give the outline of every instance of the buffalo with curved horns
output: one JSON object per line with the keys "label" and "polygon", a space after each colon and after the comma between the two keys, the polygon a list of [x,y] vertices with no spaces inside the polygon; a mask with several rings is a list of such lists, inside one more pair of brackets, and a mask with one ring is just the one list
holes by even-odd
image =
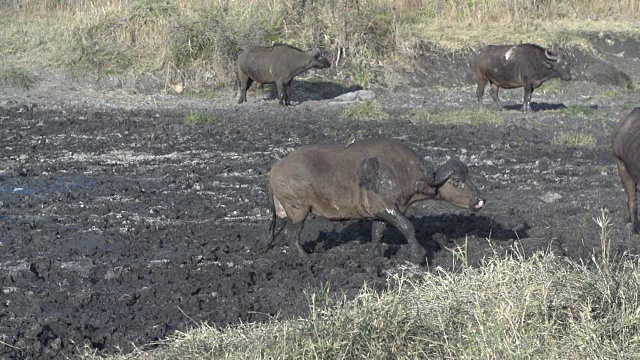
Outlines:
{"label": "buffalo with curved horns", "polygon": [[519,45],[488,45],[476,58],[475,70],[477,83],[476,93],[479,104],[482,104],[482,100],[486,83],[490,82],[490,94],[497,106],[502,108],[498,93],[500,88],[512,89],[522,87],[524,88],[524,95],[522,111],[527,112],[531,110],[530,104],[532,91],[540,86],[546,81],[553,78],[558,78],[567,81],[572,79],[568,62],[558,55],[553,54],[550,50],[534,44],[523,44]]}
{"label": "buffalo with curved horns", "polygon": [[469,178],[467,166],[455,159],[450,160],[436,170],[410,148],[399,141],[380,139],[368,139],[344,145],[327,145],[307,146],[297,149],[276,163],[268,176],[268,190],[272,213],[271,236],[266,245],[271,244],[278,234],[286,228],[291,250],[295,248],[303,260],[309,257],[300,244],[299,239],[305,220],[310,213],[330,220],[373,219],[371,239],[375,250],[379,252],[379,243],[388,222],[404,235],[412,249],[412,258],[420,264],[425,262],[426,251],[416,240],[414,227],[404,215],[410,205],[416,201],[432,199],[446,201],[455,205],[477,211],[485,205],[485,200],[478,197],[476,189]]}

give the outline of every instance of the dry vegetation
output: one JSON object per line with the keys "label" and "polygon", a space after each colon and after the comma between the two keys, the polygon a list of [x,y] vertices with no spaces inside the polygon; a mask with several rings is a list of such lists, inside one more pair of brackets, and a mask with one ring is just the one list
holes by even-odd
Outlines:
{"label": "dry vegetation", "polygon": [[[158,349],[147,351],[142,349],[126,355],[109,357],[109,359],[396,359],[432,358],[437,359],[573,359],[640,358],[640,263],[637,258],[627,257],[613,261],[610,254],[609,215],[604,211],[594,220],[601,228],[601,245],[589,263],[578,264],[559,256],[539,253],[526,259],[516,245],[510,257],[488,259],[479,269],[466,266],[464,245],[454,251],[461,269],[454,273],[438,270],[428,273],[412,268],[400,269],[390,276],[388,291],[378,293],[364,288],[354,300],[332,298],[328,289],[320,289],[308,294],[310,318],[283,321],[275,319],[265,324],[245,324],[220,330],[204,325],[176,335],[161,344]],[[87,353],[84,358],[92,358],[93,354]]]}
{"label": "dry vegetation", "polygon": [[637,19],[640,15],[640,3],[635,0],[453,0],[447,1],[421,0],[178,0],[14,0],[0,9],[0,59],[28,69],[43,65],[53,69],[62,68],[77,75],[93,72],[112,74],[128,73],[136,75],[154,73],[162,75],[169,85],[176,85],[183,89],[200,89],[204,87],[231,86],[235,81],[232,65],[240,49],[250,45],[267,45],[278,42],[287,42],[303,48],[320,47],[331,53],[345,79],[366,83],[384,80],[386,64],[410,64],[426,40],[450,51],[492,43],[529,41],[545,44],[586,44],[584,37],[601,31],[638,35]]}

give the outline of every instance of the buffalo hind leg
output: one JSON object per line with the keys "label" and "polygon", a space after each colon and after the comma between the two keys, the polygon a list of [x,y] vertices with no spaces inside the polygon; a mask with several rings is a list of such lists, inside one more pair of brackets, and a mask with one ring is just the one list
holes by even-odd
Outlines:
{"label": "buffalo hind leg", "polygon": [[238,105],[244,102],[246,102],[246,93],[250,86],[252,85],[253,81],[248,75],[243,73],[239,73],[238,76],[239,85],[240,89],[240,97],[238,101]]}
{"label": "buffalo hind leg", "polygon": [[631,223],[631,232],[636,235],[640,230],[638,227],[637,208],[637,195],[636,184],[635,182],[628,173],[624,164],[620,160],[616,160],[620,177],[625,191],[626,197],[625,218],[625,223]]}
{"label": "buffalo hind leg", "polygon": [[484,95],[484,91],[488,80],[486,78],[479,76],[477,76],[477,86],[476,93],[477,99],[479,106],[482,106],[482,99]]}
{"label": "buffalo hind leg", "polygon": [[490,94],[494,102],[497,106],[499,110],[502,110],[503,107],[498,95],[499,91],[499,87],[497,84],[493,83],[491,83],[490,86]]}
{"label": "buffalo hind leg", "polygon": [[412,251],[412,256],[414,263],[421,265],[425,263],[426,259],[426,250],[417,241],[415,235],[415,230],[412,223],[402,214],[396,209],[386,209],[377,215],[381,219],[389,223],[395,227],[404,235]]}
{"label": "buffalo hind leg", "polygon": [[382,221],[374,220],[372,226],[371,240],[372,244],[371,249],[371,253],[375,255],[379,255],[379,256],[383,255],[381,249],[380,245],[380,241],[384,232],[386,228],[386,222]]}
{"label": "buffalo hind leg", "polygon": [[263,248],[266,250],[270,249],[275,239],[283,230],[286,226],[289,221],[288,217],[281,218],[274,216],[270,225],[270,231],[271,233],[267,235],[263,244]]}
{"label": "buffalo hind leg", "polygon": [[296,249],[300,257],[304,261],[308,261],[309,257],[302,247],[299,240],[304,224],[304,219],[300,222],[296,223],[291,222],[290,226],[286,227],[287,231],[287,236],[289,240],[289,246],[291,250]]}

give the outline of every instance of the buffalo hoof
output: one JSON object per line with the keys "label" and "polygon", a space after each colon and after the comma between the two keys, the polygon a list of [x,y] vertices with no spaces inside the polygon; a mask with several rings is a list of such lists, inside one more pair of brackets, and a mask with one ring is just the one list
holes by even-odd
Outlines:
{"label": "buffalo hoof", "polygon": [[371,258],[372,257],[382,257],[383,255],[382,246],[381,248],[380,244],[375,244],[377,245],[372,245],[369,251],[370,251]]}
{"label": "buffalo hoof", "polygon": [[627,223],[625,226],[626,230],[630,235],[633,234],[635,235],[640,233],[640,226],[636,226],[634,227],[632,223]]}
{"label": "buffalo hoof", "polygon": [[419,265],[421,266],[426,264],[426,257],[427,253],[425,249],[423,248],[422,248],[418,250],[416,249],[415,248],[412,252],[411,260],[414,264]]}
{"label": "buffalo hoof", "polygon": [[271,237],[271,235],[265,235],[260,239],[258,240],[257,245],[257,250],[261,252],[267,252],[273,248],[273,241]]}

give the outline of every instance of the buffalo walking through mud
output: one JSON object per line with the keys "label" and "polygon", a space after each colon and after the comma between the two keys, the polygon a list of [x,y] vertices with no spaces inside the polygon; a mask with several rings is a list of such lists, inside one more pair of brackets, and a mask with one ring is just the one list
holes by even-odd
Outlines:
{"label": "buffalo walking through mud", "polygon": [[618,170],[626,196],[626,205],[624,215],[625,221],[630,224],[632,233],[637,234],[640,230],[638,223],[637,208],[637,196],[638,184],[640,184],[640,107],[636,107],[615,126],[612,133],[612,144]]}
{"label": "buffalo walking through mud", "polygon": [[347,145],[326,145],[308,146],[297,149],[276,163],[269,174],[268,190],[272,211],[271,235],[268,246],[284,228],[291,248],[295,249],[304,260],[309,257],[300,244],[299,239],[305,220],[310,213],[331,220],[372,219],[372,248],[379,252],[379,243],[388,222],[401,232],[411,247],[413,261],[419,264],[425,263],[426,251],[416,240],[414,227],[404,215],[410,205],[417,201],[430,199],[446,201],[455,205],[477,211],[484,206],[485,200],[478,197],[476,189],[469,178],[467,166],[457,160],[451,159],[435,171],[430,163],[421,158],[410,148],[398,141],[382,139],[367,139]]}
{"label": "buffalo walking through mud", "polygon": [[490,94],[498,108],[503,108],[498,93],[500,88],[510,89],[524,87],[524,94],[522,111],[527,112],[531,111],[530,103],[533,90],[539,87],[546,81],[553,78],[558,78],[567,81],[572,79],[568,62],[560,56],[553,54],[547,49],[534,44],[524,44],[520,45],[489,45],[476,57],[475,70],[477,85],[476,93],[478,102],[481,105],[486,83],[490,82]]}
{"label": "buffalo walking through mud", "polygon": [[294,77],[310,69],[315,68],[321,69],[330,67],[330,63],[321,53],[318,49],[303,51],[287,44],[277,44],[270,47],[251,47],[240,53],[237,62],[237,70],[238,84],[240,91],[239,104],[246,102],[246,92],[254,81],[263,84],[276,83],[280,105],[290,105],[288,89]]}

